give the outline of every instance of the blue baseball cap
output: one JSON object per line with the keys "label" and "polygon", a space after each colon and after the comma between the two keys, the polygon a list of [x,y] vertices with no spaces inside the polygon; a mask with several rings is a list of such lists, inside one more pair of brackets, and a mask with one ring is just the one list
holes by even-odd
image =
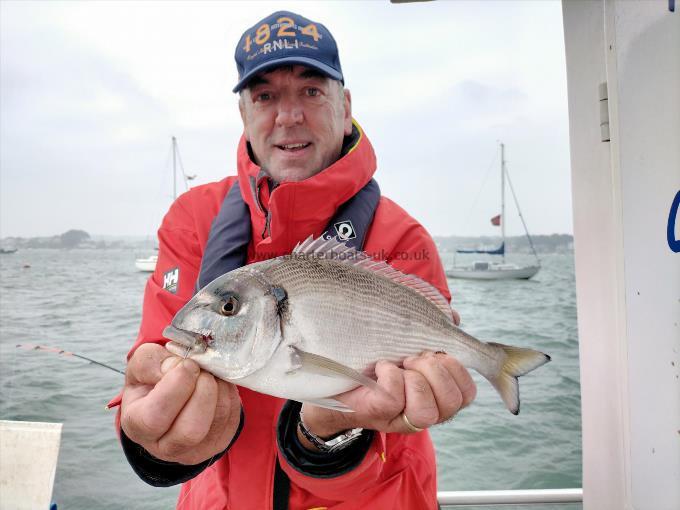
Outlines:
{"label": "blue baseball cap", "polygon": [[317,70],[335,80],[344,81],[336,42],[328,29],[320,23],[314,22],[300,15],[287,11],[277,11],[262,20],[244,32],[235,51],[235,57],[239,78],[233,92],[240,92],[257,73],[285,65],[303,65]]}

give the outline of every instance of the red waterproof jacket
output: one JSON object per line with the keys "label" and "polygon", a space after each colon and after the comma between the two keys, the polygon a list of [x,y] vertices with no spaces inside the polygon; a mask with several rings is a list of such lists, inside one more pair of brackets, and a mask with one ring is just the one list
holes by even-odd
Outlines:
{"label": "red waterproof jacket", "polygon": [[[241,139],[238,150],[238,175],[221,181],[195,187],[178,198],[165,217],[158,232],[159,252],[156,268],[145,289],[142,322],[137,340],[129,355],[143,342],[166,343],[161,332],[181,307],[192,297],[211,223],[231,185],[238,179],[243,197],[250,209],[252,237],[248,252],[248,263],[290,253],[296,243],[311,235],[320,236],[338,207],[356,193],[372,178],[376,168],[376,158],[370,142],[356,124],[360,137],[342,158],[319,174],[300,182],[283,182],[270,193],[268,185],[252,187],[251,177],[262,180],[259,167],[250,159],[245,139]],[[177,507],[184,509],[271,509],[276,457],[290,480],[289,509],[342,510],[358,509],[411,510],[436,508],[436,469],[434,449],[428,431],[409,435],[376,433],[367,454],[355,469],[335,477],[315,478],[292,467],[278,451],[275,432],[283,400],[239,387],[245,418],[243,430],[226,455],[182,487]],[[404,273],[414,274],[429,282],[450,300],[445,276],[435,245],[427,231],[395,203],[382,196],[364,244],[364,250],[378,259],[385,260]],[[164,289],[167,277],[176,267],[179,272],[175,293]],[[118,405],[121,398],[115,398],[110,405]]]}

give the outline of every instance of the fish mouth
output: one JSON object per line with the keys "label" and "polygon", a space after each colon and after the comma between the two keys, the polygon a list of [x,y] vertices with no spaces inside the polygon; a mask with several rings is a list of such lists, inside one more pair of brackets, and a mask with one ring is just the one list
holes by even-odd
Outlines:
{"label": "fish mouth", "polygon": [[205,352],[208,347],[213,343],[213,336],[212,331],[206,329],[198,332],[178,328],[172,325],[168,325],[163,331],[163,336],[178,345],[189,349],[194,352],[199,353]]}

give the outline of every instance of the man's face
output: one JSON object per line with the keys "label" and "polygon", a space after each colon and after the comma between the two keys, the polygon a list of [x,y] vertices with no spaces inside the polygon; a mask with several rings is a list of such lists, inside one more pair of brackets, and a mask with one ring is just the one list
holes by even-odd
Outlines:
{"label": "man's face", "polygon": [[348,91],[342,89],[339,83],[326,77],[307,67],[297,66],[279,68],[254,77],[243,92],[239,105],[246,139],[250,144],[257,164],[265,170],[272,179],[278,182],[303,180],[316,174],[334,163],[340,156],[344,136],[351,134],[352,129],[351,114],[351,97]]}

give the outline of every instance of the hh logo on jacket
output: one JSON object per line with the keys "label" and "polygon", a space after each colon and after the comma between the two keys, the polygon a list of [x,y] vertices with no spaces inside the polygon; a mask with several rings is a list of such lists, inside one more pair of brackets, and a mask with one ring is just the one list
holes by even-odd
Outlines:
{"label": "hh logo on jacket", "polygon": [[163,282],[163,289],[174,294],[177,292],[179,277],[179,268],[174,268],[164,273]]}

